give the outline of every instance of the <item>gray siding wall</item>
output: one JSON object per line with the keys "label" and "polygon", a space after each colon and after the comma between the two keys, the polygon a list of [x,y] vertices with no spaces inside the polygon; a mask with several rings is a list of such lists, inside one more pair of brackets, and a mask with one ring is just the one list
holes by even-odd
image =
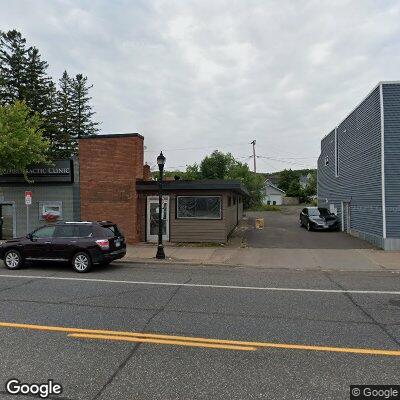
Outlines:
{"label": "gray siding wall", "polygon": [[[187,219],[176,219],[176,195],[172,195],[170,199],[170,242],[216,242],[225,243],[227,239],[226,222],[225,217],[227,202],[227,194],[222,195],[223,208],[222,212],[223,218],[218,220]],[[202,192],[193,192],[182,194],[185,195],[221,195],[221,193],[206,193]]]}
{"label": "gray siding wall", "polygon": [[385,176],[386,210],[386,218],[387,238],[400,238],[400,84],[383,84],[384,127],[385,142]]}
{"label": "gray siding wall", "polygon": [[[330,204],[334,204],[341,218],[341,202],[350,202],[351,220],[351,229],[374,236],[382,236],[383,226],[382,218],[381,173],[381,140],[380,117],[380,101],[379,86],[337,127],[338,172],[339,176],[335,176],[336,161],[335,152],[335,131],[330,132],[321,142],[321,154],[318,160],[318,202],[319,206],[329,207]],[[329,160],[329,165],[325,166],[325,158],[328,154]]]}

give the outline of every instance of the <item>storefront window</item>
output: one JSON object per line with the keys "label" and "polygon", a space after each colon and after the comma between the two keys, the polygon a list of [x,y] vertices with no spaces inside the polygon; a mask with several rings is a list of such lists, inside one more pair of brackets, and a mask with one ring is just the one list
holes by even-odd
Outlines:
{"label": "storefront window", "polygon": [[199,219],[221,219],[222,217],[221,196],[177,196],[177,218],[182,219],[186,218]]}
{"label": "storefront window", "polygon": [[58,221],[63,219],[62,210],[62,203],[63,202],[60,201],[56,202],[40,202],[39,205],[39,218],[41,221],[52,222]]}

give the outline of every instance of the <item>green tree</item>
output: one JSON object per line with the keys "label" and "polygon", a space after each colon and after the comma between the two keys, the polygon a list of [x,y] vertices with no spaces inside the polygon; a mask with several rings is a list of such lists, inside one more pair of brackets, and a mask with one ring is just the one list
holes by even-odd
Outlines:
{"label": "green tree", "polygon": [[92,99],[89,94],[89,92],[93,85],[88,85],[88,78],[78,73],[71,81],[71,96],[72,118],[72,134],[74,138],[76,138],[93,135],[99,131],[98,122],[93,121],[93,117],[95,114],[90,103]]}
{"label": "green tree", "polygon": [[252,172],[247,164],[235,160],[230,166],[226,178],[229,179],[233,179],[241,181],[249,193],[250,196],[244,198],[244,207],[247,208],[255,207],[261,205],[265,194],[264,187],[265,180],[263,176]]}
{"label": "green tree", "polygon": [[297,172],[290,169],[289,170],[285,169],[279,173],[278,180],[278,187],[286,192],[288,191],[290,186],[293,181],[297,181],[298,183],[299,177],[299,176]]}
{"label": "green tree", "polygon": [[299,181],[298,182],[298,178],[294,179],[293,179],[290,184],[288,189],[286,191],[286,195],[290,197],[302,197],[302,193]]}
{"label": "green tree", "polygon": [[57,132],[53,140],[53,153],[59,158],[68,158],[73,154],[77,146],[77,142],[73,135],[73,121],[72,90],[72,81],[66,70],[64,71],[59,81],[59,88],[56,95],[55,118],[57,128]]}
{"label": "green tree", "polygon": [[200,165],[200,169],[201,175],[203,179],[225,179],[228,172],[232,165],[235,161],[233,157],[230,153],[225,154],[217,150],[216,150],[210,155],[205,157],[202,161]]}
{"label": "green tree", "polygon": [[305,196],[315,196],[317,193],[317,175],[316,171],[311,171],[310,174],[307,184],[307,185],[304,191]]}
{"label": "green tree", "polygon": [[0,32],[0,105],[13,104],[17,100],[23,100],[25,97],[26,72],[27,64],[27,56],[28,50],[26,47],[26,40],[22,37],[21,33],[15,30],[13,30],[6,32]]}
{"label": "green tree", "polygon": [[49,109],[54,105],[50,103],[54,100],[51,95],[52,82],[47,73],[48,63],[42,60],[38,49],[34,47],[30,47],[27,53],[26,68],[24,80],[24,98],[28,107],[32,110],[39,113],[44,117],[45,117]]}
{"label": "green tree", "polygon": [[202,175],[200,171],[199,165],[196,163],[192,165],[187,165],[186,170],[184,177],[184,179],[191,180],[202,179]]}
{"label": "green tree", "polygon": [[244,207],[247,208],[260,205],[262,202],[264,195],[264,177],[251,171],[248,165],[240,162],[233,157],[231,153],[223,153],[216,150],[210,155],[205,157],[199,165],[195,164],[187,166],[184,179],[232,179],[241,181],[249,193],[250,196],[244,198]]}
{"label": "green tree", "polygon": [[43,137],[43,131],[42,127],[43,123],[42,119],[38,113],[32,112],[24,102],[17,101],[15,104],[10,105],[0,106],[0,172],[11,169],[23,174],[28,182],[27,171],[28,167],[40,163],[47,163],[48,159],[49,141]]}

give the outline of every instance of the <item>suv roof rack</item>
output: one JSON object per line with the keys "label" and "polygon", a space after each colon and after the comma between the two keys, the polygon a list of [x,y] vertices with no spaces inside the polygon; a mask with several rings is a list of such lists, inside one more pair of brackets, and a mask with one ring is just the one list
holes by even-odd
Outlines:
{"label": "suv roof rack", "polygon": [[92,224],[92,222],[90,221],[59,221],[61,222],[57,222],[57,224]]}

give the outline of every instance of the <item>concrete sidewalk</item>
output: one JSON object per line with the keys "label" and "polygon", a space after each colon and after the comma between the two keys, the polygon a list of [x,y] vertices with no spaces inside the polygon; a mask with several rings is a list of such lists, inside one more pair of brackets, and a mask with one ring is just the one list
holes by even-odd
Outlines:
{"label": "concrete sidewalk", "polygon": [[260,268],[277,268],[311,270],[371,271],[383,271],[387,270],[400,271],[400,252],[386,252],[374,249],[295,249],[273,248],[254,248],[184,247],[167,245],[165,248],[166,260],[155,260],[156,245],[149,244],[128,245],[127,256],[120,262],[159,263],[178,263],[202,265],[246,266]]}

